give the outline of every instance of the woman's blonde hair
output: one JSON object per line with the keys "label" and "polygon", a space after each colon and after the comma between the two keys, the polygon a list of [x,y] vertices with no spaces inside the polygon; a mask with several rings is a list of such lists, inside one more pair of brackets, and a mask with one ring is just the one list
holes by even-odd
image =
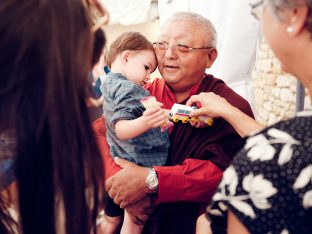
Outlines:
{"label": "woman's blonde hair", "polygon": [[108,24],[109,20],[109,13],[106,8],[100,1],[96,0],[82,0],[82,1],[85,6],[89,11],[91,20],[92,20],[93,24],[92,31],[95,32],[100,28]]}

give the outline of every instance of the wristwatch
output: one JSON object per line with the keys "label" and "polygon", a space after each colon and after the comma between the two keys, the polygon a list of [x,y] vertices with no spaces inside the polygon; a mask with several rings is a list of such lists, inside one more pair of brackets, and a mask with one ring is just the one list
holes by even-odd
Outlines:
{"label": "wristwatch", "polygon": [[149,167],[151,168],[148,168],[148,175],[146,181],[147,186],[149,190],[149,193],[156,193],[156,192],[158,188],[158,179],[157,174],[154,168],[153,167]]}

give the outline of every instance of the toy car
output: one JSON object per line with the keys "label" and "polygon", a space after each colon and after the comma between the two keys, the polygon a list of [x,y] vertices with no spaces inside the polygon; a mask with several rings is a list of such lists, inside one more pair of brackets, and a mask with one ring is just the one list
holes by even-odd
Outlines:
{"label": "toy car", "polygon": [[[173,122],[177,122],[180,120],[183,122],[181,123],[185,123],[189,122],[190,118],[189,115],[192,110],[196,109],[196,107],[192,107],[180,104],[174,104],[171,109],[170,114],[169,114]],[[201,121],[206,123],[207,125],[211,126],[213,123],[213,119],[212,117],[204,116],[199,116],[195,117],[191,117],[191,120],[197,122]]]}

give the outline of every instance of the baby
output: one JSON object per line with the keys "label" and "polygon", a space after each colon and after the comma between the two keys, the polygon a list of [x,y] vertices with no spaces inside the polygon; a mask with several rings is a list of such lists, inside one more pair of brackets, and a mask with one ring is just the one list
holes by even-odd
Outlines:
{"label": "baby", "polygon": [[[118,37],[112,44],[107,55],[107,64],[111,71],[107,76],[102,85],[102,91],[104,99],[104,115],[106,119],[107,131],[107,140],[110,147],[110,152],[113,157],[117,156],[128,160],[142,166],[151,167],[157,165],[164,165],[167,158],[169,144],[168,133],[164,126],[168,124],[168,118],[164,110],[161,109],[161,104],[157,102],[145,109],[141,101],[143,100],[146,106],[146,101],[151,94],[142,86],[150,79],[150,74],[155,70],[157,65],[153,45],[142,34],[135,32],[127,32]],[[104,233],[115,233],[121,221],[123,211],[107,196],[105,209],[104,222],[101,226],[105,229]],[[125,213],[121,233],[142,233],[142,228],[131,221],[126,211]]]}

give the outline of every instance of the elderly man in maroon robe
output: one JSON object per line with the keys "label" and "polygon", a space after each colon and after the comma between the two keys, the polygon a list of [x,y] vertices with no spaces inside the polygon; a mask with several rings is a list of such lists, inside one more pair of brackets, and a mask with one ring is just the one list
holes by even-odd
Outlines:
{"label": "elderly man in maroon robe", "polygon": [[[105,126],[104,117],[93,123],[104,160],[106,176],[106,186],[109,196],[119,205],[133,215],[133,221],[144,224],[143,233],[159,233],[163,234],[170,233],[194,233],[197,217],[203,213],[222,177],[223,170],[229,165],[233,157],[244,141],[230,124],[221,118],[215,119],[212,126],[204,128],[197,128],[188,123],[176,122],[170,132],[170,146],[168,158],[166,165],[149,168],[141,167],[122,159],[122,155],[114,160],[109,154],[109,149],[105,137]],[[205,73],[206,69],[211,67],[217,57],[216,42],[216,31],[210,21],[196,13],[175,13],[161,29],[160,35],[154,44],[158,65],[162,78],[156,79],[146,85],[147,90],[160,102],[164,104],[163,108],[170,109],[174,103],[185,104],[192,95],[204,92],[213,92],[221,96],[248,115],[253,117],[252,111],[247,101],[237,94],[221,80]],[[233,58],[233,66],[235,66],[235,58]]]}

